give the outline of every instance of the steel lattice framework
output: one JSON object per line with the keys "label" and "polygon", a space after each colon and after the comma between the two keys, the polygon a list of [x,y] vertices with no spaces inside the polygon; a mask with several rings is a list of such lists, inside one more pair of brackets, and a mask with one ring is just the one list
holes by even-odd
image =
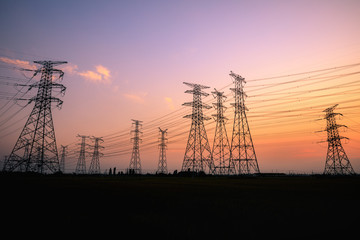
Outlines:
{"label": "steel lattice framework", "polygon": [[167,129],[163,130],[160,127],[159,129],[161,136],[159,139],[160,140],[159,147],[160,151],[159,153],[159,157],[158,168],[156,173],[167,174],[168,172],[167,166],[166,151],[167,147],[166,142],[167,142],[167,138],[165,137],[167,133]]}
{"label": "steel lattice framework", "polygon": [[327,140],[328,144],[327,155],[325,165],[324,174],[337,175],[349,175],[356,174],[352,167],[350,162],[342,146],[341,141],[342,138],[349,139],[341,136],[339,134],[338,128],[347,126],[343,125],[338,125],[336,122],[335,116],[343,114],[339,113],[334,113],[333,110],[339,105],[337,104],[333,106],[324,110],[325,114],[325,118],[327,121],[327,126],[325,130],[327,133]]}
{"label": "steel lattice framework", "polygon": [[86,174],[86,159],[85,161],[86,148],[87,144],[86,143],[86,138],[89,138],[89,136],[81,135],[78,134],[77,137],[81,137],[81,142],[80,146],[81,146],[78,160],[75,171],[76,174]]}
{"label": "steel lattice framework", "polygon": [[214,98],[216,99],[216,103],[213,103],[214,108],[217,110],[217,113],[212,115],[216,123],[216,127],[213,145],[212,153],[214,164],[214,173],[222,175],[233,174],[235,173],[235,167],[234,163],[230,160],[230,146],[226,130],[226,126],[225,126],[227,119],[224,115],[226,108],[224,105],[224,100],[226,97],[223,92],[220,92],[215,89],[212,93]]}
{"label": "steel lattice framework", "polygon": [[232,106],[234,106],[234,119],[230,151],[231,159],[234,163],[236,167],[237,174],[249,174],[260,173],[256,155],[251,135],[249,126],[246,115],[246,111],[248,111],[245,105],[245,99],[246,95],[243,89],[246,82],[244,78],[239,75],[234,73],[231,71],[229,75],[233,78],[233,81],[235,85],[235,88],[230,88],[234,93],[235,103],[231,103]]}
{"label": "steel lattice framework", "polygon": [[141,130],[140,132],[140,127],[142,126],[141,121],[137,120],[131,120],[134,122],[131,124],[135,125],[135,130],[130,131],[135,134],[133,138],[131,138],[133,142],[133,149],[130,161],[129,168],[129,172],[132,173],[137,174],[141,174],[141,164],[140,155],[139,144],[142,139],[140,138],[140,134],[142,134]]}
{"label": "steel lattice framework", "polygon": [[66,154],[66,150],[68,146],[65,146],[61,145],[61,149],[62,149],[61,153],[60,166],[60,170],[63,174],[65,171],[65,164]]}
{"label": "steel lattice framework", "polygon": [[90,161],[90,165],[88,173],[91,174],[100,174],[100,156],[104,155],[103,154],[99,152],[99,148],[104,148],[104,147],[99,145],[99,142],[103,142],[104,140],[101,138],[103,137],[94,137],[90,138],[94,141],[94,149],[91,162]]}
{"label": "steel lattice framework", "polygon": [[192,114],[184,116],[184,118],[191,118],[192,121],[182,166],[182,171],[195,172],[206,172],[213,173],[214,165],[211,151],[204,124],[204,120],[208,120],[211,118],[204,116],[202,109],[210,109],[211,106],[202,103],[201,96],[208,96],[209,94],[201,90],[209,87],[198,84],[188,83],[184,82],[184,84],[193,88],[192,90],[186,90],[185,93],[193,94],[193,101],[185,103],[183,105],[192,107]]}
{"label": "steel lattice framework", "polygon": [[42,67],[34,71],[34,77],[41,72],[41,78],[39,82],[29,85],[29,90],[33,88],[38,88],[37,95],[29,100],[29,103],[35,102],[33,109],[16,143],[3,168],[4,171],[19,171],[24,172],[53,173],[60,170],[59,161],[54,128],[52,116],[51,105],[52,102],[56,102],[59,109],[63,102],[58,98],[52,97],[52,90],[58,87],[63,95],[66,89],[64,85],[54,82],[53,75],[55,73],[59,74],[59,79],[63,78],[64,72],[61,70],[52,68],[55,66],[68,63],[64,61],[34,61],[34,63],[42,65]]}

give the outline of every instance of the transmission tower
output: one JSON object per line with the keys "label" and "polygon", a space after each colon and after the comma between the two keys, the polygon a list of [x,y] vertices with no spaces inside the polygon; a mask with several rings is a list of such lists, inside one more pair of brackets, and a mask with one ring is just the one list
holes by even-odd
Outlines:
{"label": "transmission tower", "polygon": [[349,175],[356,174],[352,167],[350,162],[342,146],[341,141],[342,138],[349,139],[341,136],[339,134],[338,128],[347,126],[343,125],[337,125],[335,117],[337,115],[343,115],[340,113],[334,113],[333,110],[339,105],[337,104],[333,106],[324,110],[325,114],[325,118],[327,121],[327,126],[325,130],[327,131],[327,137],[328,147],[326,160],[324,174],[339,175]]}
{"label": "transmission tower", "polygon": [[235,164],[238,174],[245,174],[260,173],[256,155],[246,115],[246,111],[248,111],[245,105],[245,99],[246,95],[243,89],[246,82],[240,75],[236,74],[231,71],[229,75],[233,77],[233,81],[235,85],[235,88],[230,88],[234,93],[235,103],[231,103],[232,106],[234,106],[234,119],[232,135],[230,156],[231,160]]}
{"label": "transmission tower", "polygon": [[133,149],[130,161],[129,168],[129,172],[136,174],[141,174],[141,164],[140,157],[139,144],[142,139],[141,140],[140,135],[142,132],[140,131],[140,127],[142,126],[141,122],[143,121],[135,120],[131,120],[134,122],[131,124],[135,125],[135,130],[130,131],[135,134],[133,138],[131,138],[133,142]]}
{"label": "transmission tower", "polygon": [[[25,160],[29,158],[30,143],[29,140],[26,140],[27,143],[26,143],[23,156],[23,160]],[[25,170],[25,165],[20,165],[19,167],[19,171],[22,172],[26,171]]]}
{"label": "transmission tower", "polygon": [[230,160],[230,146],[229,141],[227,135],[225,124],[228,119],[223,115],[226,108],[223,103],[225,98],[224,92],[220,92],[215,89],[212,93],[214,98],[216,99],[216,103],[213,103],[214,108],[217,110],[217,113],[212,115],[216,123],[216,127],[213,145],[212,154],[214,162],[214,173],[222,175],[231,174],[235,174],[235,167],[234,163]]}
{"label": "transmission tower", "polygon": [[[33,78],[39,73],[41,73],[41,78],[39,82],[29,85],[29,90],[33,88],[38,88],[37,95],[28,100],[28,103],[35,102],[34,107],[4,167],[4,171],[19,171],[44,173],[51,172],[55,172],[59,171],[59,161],[54,128],[51,109],[51,103],[56,102],[59,109],[63,102],[58,98],[52,97],[52,93],[53,89],[59,88],[62,94],[64,94],[66,89],[64,85],[54,82],[53,75],[55,73],[59,74],[59,79],[63,78],[64,72],[61,70],[53,68],[54,66],[67,63],[64,61],[34,61],[34,63],[42,65],[39,69],[34,70]],[[17,99],[21,101],[26,99]]]}
{"label": "transmission tower", "polygon": [[76,137],[81,137],[81,142],[80,146],[81,146],[78,160],[77,165],[75,171],[76,174],[86,174],[86,168],[85,153],[86,153],[85,149],[87,145],[86,142],[86,138],[89,138],[89,136],[81,135],[77,134],[79,135]]}
{"label": "transmission tower", "polygon": [[63,174],[65,171],[65,162],[66,154],[66,150],[68,146],[65,146],[61,145],[62,150],[61,154],[60,165],[60,170]]}
{"label": "transmission tower", "polygon": [[214,165],[212,155],[204,124],[204,120],[209,120],[210,118],[203,115],[202,108],[209,109],[212,107],[202,103],[201,96],[208,96],[209,94],[201,90],[209,87],[198,84],[188,83],[184,82],[184,84],[193,88],[192,90],[186,90],[185,93],[193,94],[193,101],[185,103],[183,105],[192,107],[192,114],[184,116],[184,118],[191,118],[192,121],[189,135],[182,166],[182,171],[199,172],[205,172],[207,169],[209,173],[213,173]]}
{"label": "transmission tower", "polygon": [[102,143],[103,141],[102,137],[93,137],[91,138],[94,142],[94,151],[92,157],[92,158],[89,169],[89,174],[100,174],[100,163],[99,159],[102,154],[102,153],[99,152],[99,148],[104,148],[104,147],[99,145],[100,140]]}
{"label": "transmission tower", "polygon": [[167,147],[166,143],[167,139],[165,136],[167,133],[167,129],[163,130],[160,127],[159,129],[161,136],[159,146],[160,151],[159,156],[158,168],[156,173],[168,174],[166,155],[166,149]]}

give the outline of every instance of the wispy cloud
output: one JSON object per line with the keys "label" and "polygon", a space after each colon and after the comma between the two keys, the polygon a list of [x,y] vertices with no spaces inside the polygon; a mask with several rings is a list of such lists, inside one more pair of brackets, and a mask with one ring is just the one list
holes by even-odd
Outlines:
{"label": "wispy cloud", "polygon": [[59,66],[59,69],[63,70],[65,73],[66,74],[77,74],[78,72],[78,66],[74,64],[70,63],[66,64]]}
{"label": "wispy cloud", "polygon": [[110,78],[111,77],[110,72],[107,68],[101,65],[97,65],[99,66],[96,66],[96,71],[100,74],[106,79]]}
{"label": "wispy cloud", "polygon": [[165,97],[164,99],[168,106],[171,110],[174,110],[175,107],[174,106],[172,98],[168,97]]}
{"label": "wispy cloud", "polygon": [[122,95],[129,100],[130,100],[136,103],[143,104],[145,103],[145,98],[147,95],[147,93],[143,93],[133,94],[126,93]]}
{"label": "wispy cloud", "polygon": [[13,59],[5,57],[0,57],[0,61],[5,63],[26,69],[30,69],[33,70],[37,69],[37,66],[34,64],[32,64],[28,61],[21,60],[17,59]]}
{"label": "wispy cloud", "polygon": [[87,80],[94,82],[101,82],[102,78],[103,77],[99,74],[93,71],[92,71],[88,70],[90,71],[80,72],[78,74],[83,77]]}
{"label": "wispy cloud", "polygon": [[111,83],[111,77],[110,70],[105,67],[101,65],[95,66],[96,70],[95,71],[87,70],[89,71],[78,72],[78,75],[82,76],[84,78],[89,81],[97,83]]}

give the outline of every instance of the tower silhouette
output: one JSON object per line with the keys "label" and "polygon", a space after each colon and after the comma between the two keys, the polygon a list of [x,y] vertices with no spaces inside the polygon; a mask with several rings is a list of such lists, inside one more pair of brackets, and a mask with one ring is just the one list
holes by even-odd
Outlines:
{"label": "tower silhouette", "polygon": [[167,139],[165,136],[167,133],[167,129],[163,130],[160,128],[159,127],[160,134],[161,134],[159,146],[160,151],[159,156],[158,168],[156,173],[168,174],[166,155],[166,150],[167,146],[166,143]]}
{"label": "tower silhouette", "polygon": [[213,159],[214,163],[214,173],[222,175],[229,174],[235,174],[235,167],[234,163],[230,160],[230,146],[229,141],[227,135],[225,124],[228,119],[224,116],[224,112],[226,108],[223,103],[225,98],[224,92],[220,92],[215,89],[212,93],[214,98],[216,99],[216,103],[213,103],[214,108],[217,110],[217,113],[212,115],[216,123],[216,127],[213,145],[212,154]]}
{"label": "tower silhouette", "polygon": [[135,125],[135,130],[130,131],[135,134],[133,138],[131,138],[133,142],[133,149],[130,161],[129,168],[129,173],[140,174],[141,174],[141,162],[140,157],[139,144],[142,139],[141,140],[140,135],[142,132],[140,131],[140,127],[142,126],[141,122],[143,121],[135,120],[131,120],[134,122],[131,124]]}
{"label": "tower silhouette", "polygon": [[193,101],[185,103],[183,105],[192,107],[192,114],[184,116],[184,118],[191,118],[192,121],[186,148],[183,162],[182,167],[182,171],[199,172],[207,172],[212,173],[214,166],[210,147],[205,128],[204,124],[204,120],[208,120],[211,118],[204,116],[202,108],[209,109],[212,107],[203,103],[201,97],[210,95],[207,93],[202,91],[202,89],[210,88],[199,84],[188,83],[184,82],[184,84],[193,88],[192,90],[186,90],[185,93],[193,94]]}
{"label": "tower silhouette", "polygon": [[[23,160],[25,160],[29,158],[30,144],[29,140],[28,139],[26,140],[27,142],[25,146],[23,157]],[[21,167],[19,168],[20,172],[24,172],[25,170],[25,165],[23,164],[19,166]]]}
{"label": "tower silhouette", "polygon": [[99,159],[102,154],[102,153],[99,152],[99,148],[104,148],[104,147],[99,145],[100,140],[102,143],[103,141],[102,137],[93,137],[91,138],[94,142],[94,149],[91,162],[90,161],[90,165],[88,173],[91,174],[100,174],[100,163]]}
{"label": "tower silhouette", "polygon": [[19,171],[45,173],[49,172],[51,173],[59,171],[59,161],[54,128],[51,109],[51,103],[56,102],[59,109],[63,102],[58,98],[52,97],[52,90],[58,87],[63,95],[66,89],[64,85],[57,83],[53,80],[53,74],[55,73],[59,74],[59,79],[63,78],[64,72],[61,70],[53,68],[54,66],[67,63],[64,61],[34,61],[34,63],[42,65],[39,69],[35,70],[33,77],[40,73],[41,73],[41,78],[39,82],[29,85],[29,90],[32,88],[38,88],[37,95],[29,99],[29,103],[35,102],[33,109],[15,145],[4,166],[4,171]]}
{"label": "tower silhouette", "polygon": [[65,171],[65,162],[66,154],[66,150],[68,146],[65,146],[61,145],[62,151],[61,150],[60,166],[60,170],[63,174]]}
{"label": "tower silhouette", "polygon": [[327,138],[328,146],[326,160],[325,165],[324,174],[339,175],[349,175],[356,174],[352,167],[350,162],[342,146],[341,141],[342,138],[349,139],[341,136],[339,134],[338,128],[347,126],[343,125],[338,125],[336,122],[335,116],[343,114],[339,113],[334,113],[333,110],[339,105],[337,104],[324,110],[325,114],[325,118],[327,121],[327,126],[325,130],[327,131]]}
{"label": "tower silhouette", "polygon": [[87,145],[86,142],[86,138],[89,138],[89,136],[81,135],[78,134],[77,137],[81,137],[81,142],[80,146],[81,146],[78,160],[77,165],[75,171],[76,174],[86,174],[86,166],[85,155],[86,151],[85,149]]}
{"label": "tower silhouette", "polygon": [[244,78],[239,75],[234,73],[231,71],[229,75],[233,78],[233,81],[235,85],[235,88],[230,88],[234,93],[235,103],[231,103],[232,106],[234,106],[234,119],[230,151],[231,159],[235,165],[238,174],[247,174],[260,173],[260,172],[251,135],[249,126],[246,115],[246,111],[248,111],[245,105],[245,99],[246,95],[243,89],[246,82]]}

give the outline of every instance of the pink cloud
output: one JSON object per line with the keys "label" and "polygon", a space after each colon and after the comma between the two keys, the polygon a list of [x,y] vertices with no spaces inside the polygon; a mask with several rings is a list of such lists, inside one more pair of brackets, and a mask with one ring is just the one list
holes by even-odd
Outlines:
{"label": "pink cloud", "polygon": [[111,83],[111,77],[110,70],[105,67],[101,65],[97,65],[99,66],[95,66],[96,70],[97,71],[91,71],[91,70],[80,72],[78,72],[78,75],[82,76],[84,78],[89,81],[97,83]]}
{"label": "pink cloud", "polygon": [[111,77],[110,72],[107,68],[101,65],[97,65],[99,66],[96,66],[96,71],[100,74],[106,79],[110,78]]}
{"label": "pink cloud", "polygon": [[5,63],[17,66],[22,68],[34,70],[38,68],[36,66],[35,64],[33,65],[28,61],[21,60],[17,59],[13,59],[5,57],[0,57],[0,61]]}
{"label": "pink cloud", "polygon": [[95,72],[91,71],[88,71],[84,72],[79,72],[78,74],[83,77],[87,80],[94,82],[101,82],[102,80],[102,76],[99,74]]}
{"label": "pink cloud", "polygon": [[67,74],[76,74],[77,72],[78,66],[74,64],[68,63],[69,64],[62,65],[58,68],[61,69]]}
{"label": "pink cloud", "polygon": [[175,109],[172,98],[168,97],[165,97],[164,99],[170,109],[173,110]]}

